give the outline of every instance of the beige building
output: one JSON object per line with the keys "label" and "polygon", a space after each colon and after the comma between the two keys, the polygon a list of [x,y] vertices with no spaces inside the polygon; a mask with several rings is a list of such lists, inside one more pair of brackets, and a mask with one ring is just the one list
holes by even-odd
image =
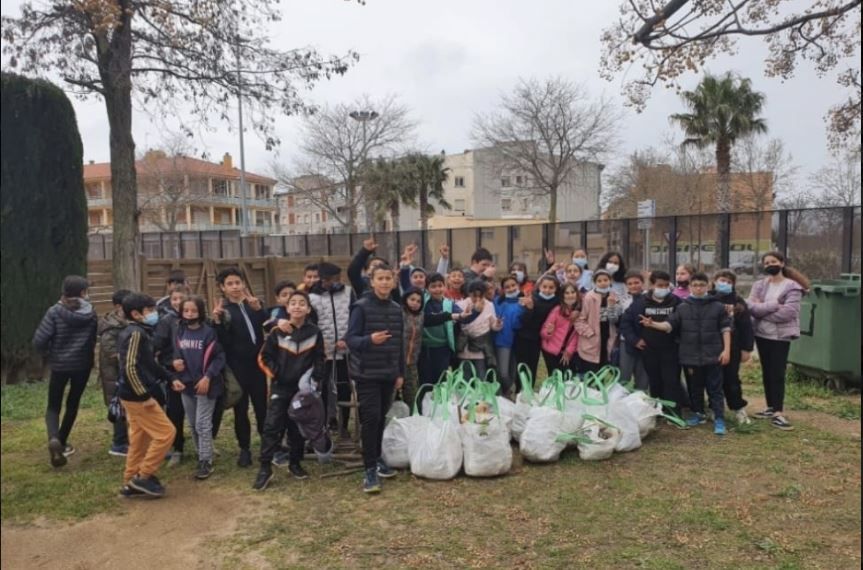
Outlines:
{"label": "beige building", "polygon": [[[169,157],[160,151],[150,151],[136,163],[138,186],[138,201],[141,212],[139,227],[141,232],[178,231],[242,230],[242,200],[240,190],[240,170],[234,167],[231,155],[226,153],[221,162],[215,163],[184,156]],[[88,204],[89,228],[91,233],[112,232],[112,212],[110,163],[94,163],[84,164],[84,180]],[[245,176],[247,191],[246,207],[249,214],[249,230],[253,233],[276,233],[278,229],[278,207],[273,192],[276,180],[246,171]]]}

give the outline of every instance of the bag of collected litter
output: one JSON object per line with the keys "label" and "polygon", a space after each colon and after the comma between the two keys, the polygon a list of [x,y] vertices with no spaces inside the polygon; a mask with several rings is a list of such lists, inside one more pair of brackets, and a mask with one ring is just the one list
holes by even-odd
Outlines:
{"label": "bag of collected litter", "polygon": [[399,469],[407,469],[410,465],[409,445],[412,432],[423,430],[431,421],[428,417],[420,415],[413,415],[405,418],[397,418],[388,423],[384,431],[382,443],[382,453],[383,459],[388,466]]}
{"label": "bag of collected litter", "polygon": [[386,417],[387,422],[392,421],[390,420],[405,418],[411,415],[411,409],[408,403],[403,400],[403,394],[400,390],[398,394],[399,398],[393,401]]}
{"label": "bag of collected litter", "polygon": [[609,409],[608,422],[618,428],[621,434],[620,439],[616,445],[614,451],[617,452],[626,452],[633,451],[641,447],[642,444],[638,422],[627,407],[620,400],[611,404]]}
{"label": "bag of collected litter", "polygon": [[[414,475],[430,479],[443,480],[455,478],[462,466],[463,453],[459,427],[458,410],[457,406],[451,403],[450,385],[442,384],[435,387],[433,394],[433,404],[436,411],[432,413],[432,418],[418,429],[409,429],[409,458],[411,471]],[[454,422],[452,417],[455,412]]]}
{"label": "bag of collected litter", "polygon": [[519,441],[526,424],[529,413],[536,399],[534,392],[532,378],[530,370],[524,363],[518,365],[518,378],[522,388],[517,397],[513,409],[513,418],[510,427],[512,438]]}
{"label": "bag of collected litter", "polygon": [[509,472],[512,462],[512,452],[509,433],[501,418],[497,407],[496,394],[498,387],[493,384],[478,387],[467,408],[468,412],[461,425],[461,435],[465,473],[469,476],[480,477],[488,477],[502,475]]}
{"label": "bag of collected litter", "polygon": [[558,436],[565,432],[564,427],[565,418],[563,412],[552,407],[544,406],[531,407],[525,427],[520,439],[520,453],[530,462],[552,462],[558,460],[561,453],[566,448],[566,443],[558,441]]}
{"label": "bag of collected litter", "polygon": [[612,456],[621,436],[620,430],[608,422],[601,419],[587,415],[580,433],[590,442],[583,441],[578,444],[579,455],[583,460],[590,461],[596,461],[608,459]]}

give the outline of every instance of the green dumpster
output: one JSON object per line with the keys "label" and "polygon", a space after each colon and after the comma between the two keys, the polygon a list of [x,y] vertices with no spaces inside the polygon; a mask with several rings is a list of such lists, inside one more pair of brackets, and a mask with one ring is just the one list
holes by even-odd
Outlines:
{"label": "green dumpster", "polygon": [[861,377],[861,276],[857,274],[842,274],[838,280],[821,280],[813,282],[810,293],[802,300],[800,317],[801,335],[797,341],[792,342],[789,360],[803,375],[824,379],[832,386],[842,389],[849,385],[859,386]]}

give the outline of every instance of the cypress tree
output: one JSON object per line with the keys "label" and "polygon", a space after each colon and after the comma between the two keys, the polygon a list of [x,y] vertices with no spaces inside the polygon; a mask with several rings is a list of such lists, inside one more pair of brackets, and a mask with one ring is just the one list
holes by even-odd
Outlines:
{"label": "cypress tree", "polygon": [[2,137],[0,200],[0,264],[0,348],[4,380],[14,381],[21,366],[30,355],[32,337],[45,310],[59,298],[62,279],[67,274],[86,275],[87,239],[87,206],[83,180],[83,149],[73,107],[63,91],[51,83],[2,72],[0,89],[2,116]]}

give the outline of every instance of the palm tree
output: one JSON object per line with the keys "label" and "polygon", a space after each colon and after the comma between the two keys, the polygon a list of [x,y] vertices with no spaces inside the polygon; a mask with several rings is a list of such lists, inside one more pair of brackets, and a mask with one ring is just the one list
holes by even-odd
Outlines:
{"label": "palm tree", "polygon": [[706,75],[695,90],[683,92],[682,99],[691,112],[671,115],[671,121],[682,127],[687,137],[682,144],[702,147],[715,146],[716,166],[718,181],[717,204],[720,211],[727,212],[731,210],[730,182],[731,160],[731,148],[740,137],[767,132],[766,120],[758,116],[763,110],[765,94],[753,90],[749,79],[736,77],[728,73],[720,77]]}
{"label": "palm tree", "polygon": [[428,218],[436,212],[432,201],[437,202],[439,206],[445,209],[450,209],[451,205],[446,201],[443,185],[448,178],[450,168],[444,167],[444,157],[440,155],[429,156],[421,153],[412,153],[402,158],[399,162],[402,172],[401,176],[406,188],[403,196],[407,199],[403,202],[418,206],[420,217],[420,226],[422,231],[426,231],[428,227]]}
{"label": "palm tree", "polygon": [[411,204],[411,197],[406,194],[401,165],[396,161],[380,158],[370,161],[364,166],[360,175],[365,195],[374,203],[373,220],[369,220],[370,227],[383,227],[387,215],[389,215],[392,222],[392,231],[399,231],[400,207],[402,203]]}

